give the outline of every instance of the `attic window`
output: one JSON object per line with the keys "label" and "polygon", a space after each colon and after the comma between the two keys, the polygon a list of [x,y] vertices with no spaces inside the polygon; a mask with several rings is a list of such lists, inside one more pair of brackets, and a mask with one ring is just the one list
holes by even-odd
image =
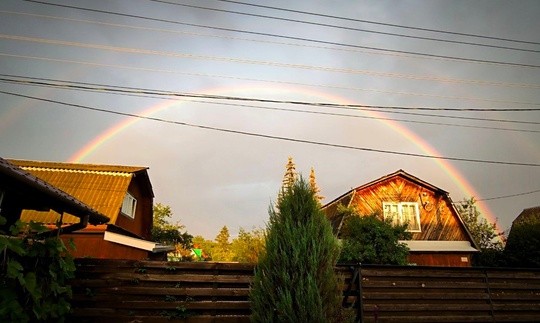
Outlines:
{"label": "attic window", "polygon": [[127,216],[131,218],[134,218],[136,209],[137,201],[129,192],[126,192],[126,194],[124,198],[121,210],[122,213]]}
{"label": "attic window", "polygon": [[383,202],[383,210],[385,219],[390,219],[395,225],[399,225],[403,224],[408,223],[408,231],[413,232],[421,232],[418,203],[412,202],[405,202],[397,203]]}

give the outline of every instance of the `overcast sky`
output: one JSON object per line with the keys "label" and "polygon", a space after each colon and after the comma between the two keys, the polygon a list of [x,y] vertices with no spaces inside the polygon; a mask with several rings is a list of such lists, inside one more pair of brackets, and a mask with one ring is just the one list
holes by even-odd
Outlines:
{"label": "overcast sky", "polygon": [[[288,156],[292,156],[299,172],[308,177],[311,166],[315,168],[318,184],[327,202],[355,187],[401,169],[449,192],[455,202],[475,194],[486,217],[497,217],[504,230],[524,208],[540,206],[540,1],[248,1],[259,6],[217,0],[125,1],[45,1],[51,5],[27,1],[5,0],[0,5],[0,91],[42,99],[0,93],[0,157],[52,161],[72,161],[92,141],[133,117],[106,111],[143,115],[154,119],[140,119],[116,133],[81,159],[83,163],[148,166],[156,201],[170,206],[175,216],[191,234],[213,239],[225,224],[234,238],[240,228],[264,227],[268,217],[268,207],[277,196]],[[109,89],[114,87],[198,94],[203,98],[177,98],[156,94],[138,95],[11,82],[7,80],[90,86]],[[230,97],[268,100],[339,104],[331,107],[285,103],[230,100]],[[531,111],[466,111],[470,109],[527,109]],[[343,104],[370,106],[378,112],[354,109]],[[455,110],[421,110],[417,108],[435,108]],[[403,107],[409,110],[396,110],[389,107]],[[449,157],[448,161],[431,157]]]}

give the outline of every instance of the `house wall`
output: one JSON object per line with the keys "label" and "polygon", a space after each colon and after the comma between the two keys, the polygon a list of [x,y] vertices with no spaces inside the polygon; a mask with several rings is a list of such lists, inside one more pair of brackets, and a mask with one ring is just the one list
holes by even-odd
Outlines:
{"label": "house wall", "polygon": [[116,225],[137,235],[147,240],[151,240],[151,231],[153,215],[153,198],[145,193],[141,188],[142,184],[138,178],[134,176],[128,188],[129,193],[134,196],[137,201],[136,211],[134,219],[127,216],[120,212],[120,213],[115,224]]}
{"label": "house wall", "polygon": [[383,213],[382,206],[383,202],[418,202],[420,215],[421,231],[413,233],[412,240],[433,240],[456,241],[467,241],[468,237],[449,201],[443,194],[426,188],[404,178],[397,176],[357,191],[351,204],[357,207],[361,214],[367,215],[377,213],[382,217]]}
{"label": "house wall", "polygon": [[414,253],[414,252],[409,255],[407,259],[410,264],[415,264],[419,266],[439,266],[462,267],[471,267],[471,255],[467,253]]}

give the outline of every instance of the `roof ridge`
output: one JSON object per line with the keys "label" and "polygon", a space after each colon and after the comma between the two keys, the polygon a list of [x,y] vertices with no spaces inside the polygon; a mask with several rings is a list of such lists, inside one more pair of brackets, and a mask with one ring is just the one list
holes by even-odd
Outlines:
{"label": "roof ridge", "polygon": [[103,172],[133,173],[149,170],[149,167],[141,166],[108,165],[98,164],[86,164],[78,163],[58,162],[40,161],[24,160],[10,159],[6,159],[11,163],[20,167],[30,168],[31,167],[36,169],[40,168],[44,170],[54,169],[63,170],[61,169],[70,170],[90,171]]}
{"label": "roof ridge", "polygon": [[28,170],[40,171],[61,172],[73,173],[92,174],[106,175],[119,176],[131,176],[133,172],[119,171],[114,171],[94,170],[72,169],[59,168],[45,167],[23,166],[18,166],[22,169],[29,171]]}

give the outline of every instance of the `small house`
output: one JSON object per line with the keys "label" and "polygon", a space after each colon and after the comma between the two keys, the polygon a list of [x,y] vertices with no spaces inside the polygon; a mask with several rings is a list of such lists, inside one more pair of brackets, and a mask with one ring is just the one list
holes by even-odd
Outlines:
{"label": "small house", "polygon": [[[146,167],[86,164],[17,160],[10,159],[9,162],[45,182],[55,187],[92,208],[109,219],[106,223],[87,226],[79,230],[63,234],[62,238],[66,240],[72,238],[77,250],[72,254],[76,257],[84,257],[118,259],[166,259],[166,252],[173,250],[173,246],[166,246],[150,241],[153,218],[153,190]],[[61,223],[62,228],[69,227],[80,222],[80,218],[69,212],[59,213],[52,210],[43,211],[29,210],[24,210],[21,215],[21,220],[40,222],[56,227],[57,222]]]}
{"label": "small house", "polygon": [[439,266],[471,266],[471,254],[478,252],[478,248],[471,235],[461,218],[450,197],[449,193],[402,170],[398,171],[352,189],[323,206],[323,210],[332,224],[334,232],[338,236],[344,221],[343,215],[338,212],[338,204],[347,207],[354,206],[363,215],[377,214],[382,219],[388,219],[397,224],[408,223],[408,231],[412,233],[412,239],[404,242],[410,250],[409,263],[418,265]]}

